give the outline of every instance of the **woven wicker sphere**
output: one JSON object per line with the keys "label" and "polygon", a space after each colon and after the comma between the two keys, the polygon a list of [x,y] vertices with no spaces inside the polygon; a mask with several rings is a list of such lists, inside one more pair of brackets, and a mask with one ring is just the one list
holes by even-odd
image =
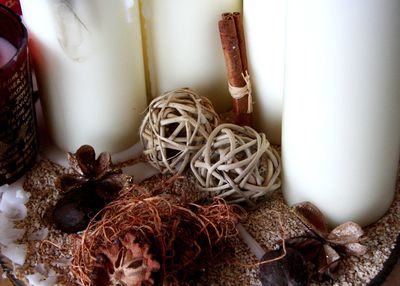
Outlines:
{"label": "woven wicker sphere", "polygon": [[211,103],[207,98],[199,96],[193,90],[186,88],[174,90],[154,99],[150,104],[146,115],[140,129],[140,136],[144,151],[150,163],[163,173],[169,172],[174,174],[181,173],[189,163],[194,154],[204,145],[210,133],[219,123],[219,117],[215,111]]}
{"label": "woven wicker sphere", "polygon": [[249,127],[243,127],[232,124],[222,124],[215,129],[210,135],[206,144],[193,158],[191,162],[191,168],[199,183],[199,188],[204,191],[211,192],[213,195],[224,198],[228,203],[239,203],[244,202],[254,207],[260,199],[272,191],[280,188],[281,183],[279,175],[280,175],[281,166],[279,154],[270,145],[263,133],[259,133]]}

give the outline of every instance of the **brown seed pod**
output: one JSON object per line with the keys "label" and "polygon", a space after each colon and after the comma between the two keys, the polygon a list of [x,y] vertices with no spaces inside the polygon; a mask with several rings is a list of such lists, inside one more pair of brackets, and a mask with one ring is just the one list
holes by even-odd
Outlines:
{"label": "brown seed pod", "polygon": [[58,177],[55,184],[63,195],[54,208],[52,217],[57,228],[67,233],[77,232],[85,229],[89,222],[106,204],[114,199],[118,196],[119,192],[129,181],[129,176],[122,174],[121,170],[114,169],[111,160],[110,154],[106,153],[101,153],[97,159],[96,158],[94,149],[88,145],[84,145],[79,148],[75,154],[67,153],[71,169],[70,173]]}

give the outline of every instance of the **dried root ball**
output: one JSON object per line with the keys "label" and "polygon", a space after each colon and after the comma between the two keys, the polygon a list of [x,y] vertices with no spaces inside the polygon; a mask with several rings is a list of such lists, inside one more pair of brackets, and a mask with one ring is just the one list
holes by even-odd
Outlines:
{"label": "dried root ball", "polygon": [[238,203],[245,202],[252,206],[261,198],[272,191],[278,189],[281,184],[279,174],[280,176],[281,166],[279,154],[273,149],[263,133],[259,133],[250,127],[245,126],[243,127],[232,124],[221,124],[211,133],[205,146],[195,154],[191,162],[191,168],[198,181],[199,186],[201,190],[209,192],[216,196],[223,198],[230,203]]}
{"label": "dried root ball", "polygon": [[174,90],[154,99],[150,104],[146,115],[140,129],[140,136],[142,144],[144,148],[144,153],[151,164],[163,173],[169,172],[173,174],[182,173],[195,153],[204,145],[209,135],[212,131],[219,123],[219,117],[208,99],[200,96],[190,89],[184,88]]}
{"label": "dried root ball", "polygon": [[[184,285],[202,269],[211,265],[229,245],[228,239],[237,236],[236,223],[245,216],[244,211],[238,206],[226,204],[223,200],[216,200],[210,205],[205,206],[194,204],[176,204],[161,196],[149,197],[136,197],[137,186],[132,186],[132,189],[127,189],[122,192],[119,198],[106,206],[99,221],[93,221],[83,233],[81,242],[75,251],[72,263],[72,273],[82,286],[105,286],[126,285],[164,285]],[[139,281],[145,284],[134,284]]]}

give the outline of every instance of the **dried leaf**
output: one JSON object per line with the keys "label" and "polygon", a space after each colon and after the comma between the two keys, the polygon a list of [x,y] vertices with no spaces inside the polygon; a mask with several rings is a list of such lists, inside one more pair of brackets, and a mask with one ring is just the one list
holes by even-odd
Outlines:
{"label": "dried leaf", "polygon": [[327,238],[327,240],[333,243],[342,245],[345,244],[358,242],[360,238],[364,233],[364,232],[361,227],[357,224],[353,222],[349,221],[338,226],[330,232],[330,233]]}
{"label": "dried leaf", "polygon": [[82,176],[84,176],[84,174],[81,169],[79,165],[78,161],[75,155],[75,154],[68,152],[67,155],[67,159],[69,163],[70,167],[74,172],[74,173],[78,174]]}
{"label": "dried leaf", "polygon": [[86,145],[82,145],[77,151],[74,156],[76,157],[74,163],[77,169],[81,171],[80,173],[85,175],[88,176],[92,176],[94,172],[95,158],[95,151],[92,146]]}
{"label": "dried leaf", "polygon": [[362,245],[359,243],[350,243],[343,246],[344,250],[345,253],[349,255],[361,256],[365,254],[366,253],[368,248],[366,246]]}
{"label": "dried leaf", "polygon": [[[305,262],[302,256],[298,251],[290,247],[286,247],[287,254],[281,259],[270,262],[264,263],[260,265],[260,269],[261,281],[263,286],[269,285],[280,286],[304,286],[308,285],[308,280],[307,267]],[[263,256],[262,261],[267,261],[278,257],[282,254],[282,250],[274,250],[268,252]]]}
{"label": "dried leaf", "polygon": [[72,174],[66,174],[57,178],[55,182],[55,187],[62,191],[63,192],[68,192],[75,188],[82,186],[88,180],[83,177]]}
{"label": "dried leaf", "polygon": [[315,263],[319,256],[320,251],[324,249],[323,248],[324,241],[316,237],[310,236],[299,236],[301,237],[290,238],[285,241],[285,242],[288,246],[292,247],[301,253],[303,257],[307,262],[311,262]]}
{"label": "dried leaf", "polygon": [[318,272],[320,280],[326,280],[327,276],[329,278],[335,279],[337,276],[337,272],[339,268],[340,262],[342,260],[337,260],[328,265],[322,266],[321,265],[318,271]]}
{"label": "dried leaf", "polygon": [[326,244],[324,245],[324,249],[325,250],[320,253],[320,260],[318,266],[318,272],[320,276],[322,276],[326,275],[332,278],[334,278],[338,268],[341,258],[339,254],[330,245]]}
{"label": "dried leaf", "polygon": [[321,237],[325,237],[328,233],[328,228],[323,215],[319,209],[310,202],[304,202],[292,206],[292,210],[299,219],[304,224],[311,230],[316,234]]}
{"label": "dried leaf", "polygon": [[292,209],[294,213],[299,219],[315,236],[298,237],[287,240],[287,243],[299,251],[305,257],[306,261],[312,262],[317,268],[319,276],[326,276],[333,277],[337,271],[341,260],[340,254],[356,255],[360,256],[366,253],[367,248],[359,243],[360,239],[364,232],[360,226],[353,222],[347,222],[337,227],[328,234],[328,229],[323,216],[317,207],[308,202],[304,202],[293,206]]}
{"label": "dried leaf", "polygon": [[96,194],[106,202],[110,202],[115,199],[116,199],[118,195],[120,190],[126,185],[129,179],[129,176],[124,174],[112,174],[101,180],[97,182],[96,181],[95,187],[94,185]]}
{"label": "dried leaf", "polygon": [[324,259],[326,260],[326,264],[329,265],[341,259],[340,255],[338,254],[336,250],[329,245],[328,244],[324,244],[324,254],[325,252]]}
{"label": "dried leaf", "polygon": [[111,155],[108,153],[104,152],[99,155],[99,156],[94,167],[94,171],[95,177],[94,179],[98,179],[103,177],[104,176],[108,173],[112,172],[112,168],[111,166],[112,164],[111,159]]}

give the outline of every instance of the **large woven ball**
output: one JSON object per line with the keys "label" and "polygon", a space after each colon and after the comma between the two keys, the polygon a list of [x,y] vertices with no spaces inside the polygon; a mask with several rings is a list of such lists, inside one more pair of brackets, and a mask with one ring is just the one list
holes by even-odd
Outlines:
{"label": "large woven ball", "polygon": [[150,163],[163,173],[169,172],[174,174],[181,173],[189,163],[194,154],[205,144],[209,135],[212,131],[219,123],[219,117],[215,111],[211,103],[207,98],[199,96],[193,90],[186,88],[174,90],[156,98],[149,105],[148,110],[140,129],[140,136],[144,151]]}
{"label": "large woven ball", "polygon": [[281,186],[280,175],[281,166],[279,154],[270,145],[263,133],[259,133],[249,127],[243,127],[232,124],[222,124],[215,129],[210,135],[206,145],[196,153],[191,162],[191,168],[199,183],[199,189],[209,192],[216,196],[224,198],[228,203],[239,203],[243,202],[247,203],[251,206],[255,206],[260,199],[272,191],[277,189]]}

